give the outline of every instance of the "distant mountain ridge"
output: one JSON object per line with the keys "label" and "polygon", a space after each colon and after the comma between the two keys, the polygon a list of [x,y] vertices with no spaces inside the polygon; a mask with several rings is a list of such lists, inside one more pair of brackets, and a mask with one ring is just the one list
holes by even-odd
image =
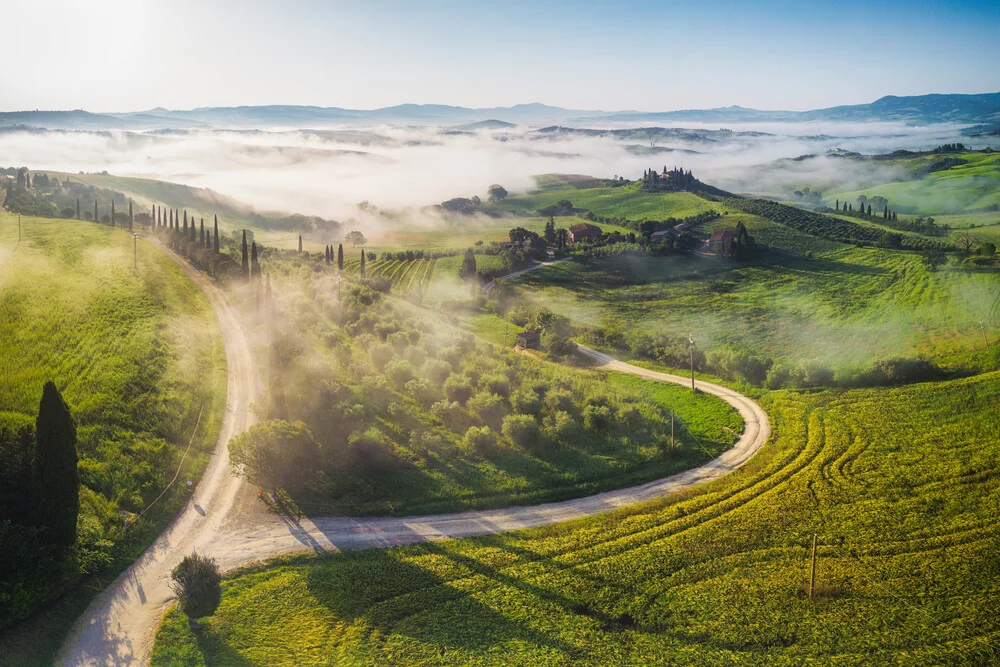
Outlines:
{"label": "distant mountain ridge", "polygon": [[160,107],[144,111],[119,113],[94,113],[81,110],[0,112],[0,127],[27,126],[57,129],[97,130],[122,129],[142,130],[177,128],[265,128],[272,127],[315,128],[333,125],[395,124],[463,126],[472,129],[497,129],[509,124],[537,127],[574,123],[615,123],[676,121],[723,123],[833,121],[852,122],[893,121],[911,124],[949,123],[990,124],[1000,122],[1000,93],[982,94],[934,94],[915,96],[885,96],[869,104],[847,105],[807,111],[761,110],[737,106],[656,112],[628,111],[574,110],[537,103],[521,104],[508,107],[474,108],[433,104],[405,104],[369,110],[297,105],[279,105],[195,108],[187,110],[171,110]]}

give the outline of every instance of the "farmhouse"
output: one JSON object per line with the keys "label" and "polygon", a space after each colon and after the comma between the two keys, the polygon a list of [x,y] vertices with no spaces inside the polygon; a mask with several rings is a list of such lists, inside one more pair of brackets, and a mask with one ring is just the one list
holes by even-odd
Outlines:
{"label": "farmhouse", "polygon": [[537,349],[539,347],[540,339],[540,334],[536,331],[525,331],[517,334],[516,341],[517,346],[524,348],[533,348]]}
{"label": "farmhouse", "polygon": [[735,235],[732,230],[718,230],[713,232],[708,241],[709,248],[720,254],[727,254],[731,253],[734,243]]}
{"label": "farmhouse", "polygon": [[598,226],[588,223],[582,223],[571,226],[568,231],[569,233],[569,241],[572,243],[578,243],[584,239],[599,240],[603,234],[602,230]]}

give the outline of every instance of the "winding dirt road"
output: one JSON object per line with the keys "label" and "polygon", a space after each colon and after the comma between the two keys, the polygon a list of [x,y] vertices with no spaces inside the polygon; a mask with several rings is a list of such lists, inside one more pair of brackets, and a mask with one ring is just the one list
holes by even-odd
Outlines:
{"label": "winding dirt road", "polygon": [[[224,570],[284,554],[382,547],[489,534],[541,526],[593,515],[653,498],[719,478],[746,463],[767,441],[771,431],[766,414],[756,402],[725,387],[698,381],[697,388],[722,399],[737,409],[746,423],[743,434],[731,449],[701,466],[656,481],[573,500],[536,505],[449,514],[395,518],[324,517],[298,520],[260,512],[247,522],[246,511],[238,519],[241,482],[229,473],[227,441],[254,423],[249,407],[260,387],[241,319],[224,295],[208,278],[168,252],[204,291],[218,316],[229,366],[227,409],[213,460],[195,493],[195,499],[144,555],[93,602],[74,627],[56,662],[65,665],[144,665],[149,663],[155,630],[174,595],[168,585],[171,568],[184,556],[194,551],[214,557]],[[581,345],[579,350],[596,361],[599,368],[634,374],[652,380],[690,385],[690,378],[661,373],[628,364]]]}

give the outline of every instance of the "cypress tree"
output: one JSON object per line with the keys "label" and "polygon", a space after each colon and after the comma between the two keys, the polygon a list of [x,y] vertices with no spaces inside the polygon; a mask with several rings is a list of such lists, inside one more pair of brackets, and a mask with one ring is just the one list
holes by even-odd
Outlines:
{"label": "cypress tree", "polygon": [[338,268],[342,273],[344,264],[343,248],[342,244],[338,244],[337,257]]}
{"label": "cypress tree", "polygon": [[204,220],[202,217],[200,220],[200,244],[203,248],[205,245],[205,237]]}
{"label": "cypress tree", "polygon": [[115,214],[115,206],[114,201],[112,198],[111,205],[111,210],[110,223],[112,227],[116,227]]}
{"label": "cypress tree", "polygon": [[186,238],[188,231],[188,221],[186,209],[183,214],[183,232]]}
{"label": "cypress tree", "polygon": [[219,251],[219,235],[218,226],[217,215],[215,215],[214,222],[214,250],[217,254]]}
{"label": "cypress tree", "polygon": [[134,218],[133,217],[133,206],[131,200],[129,203],[129,231],[133,231]]}
{"label": "cypress tree", "polygon": [[360,274],[361,278],[366,278],[366,269],[365,252],[362,248],[361,254],[360,269]]}
{"label": "cypress tree", "polygon": [[191,218],[190,231],[190,239],[192,243],[195,243],[197,239],[197,227],[196,227],[193,214]]}
{"label": "cypress tree", "polygon": [[76,199],[76,218],[79,220],[81,217],[80,204],[80,200],[78,196]]}
{"label": "cypress tree", "polygon": [[299,235],[298,240],[298,251],[301,255],[302,251],[302,237],[303,236]]}
{"label": "cypress tree", "polygon": [[251,243],[250,275],[250,282],[253,283],[259,269],[258,257],[258,253],[255,241]]}
{"label": "cypress tree", "polygon": [[839,212],[840,211],[839,200],[838,198],[836,201],[836,205],[835,210]]}
{"label": "cypress tree", "polygon": [[249,269],[250,269],[248,257],[248,249],[246,239],[246,231],[244,228],[241,246],[241,271],[244,282],[249,282]]}
{"label": "cypress tree", "polygon": [[34,492],[36,496],[34,504],[38,524],[45,528],[44,538],[63,556],[77,539],[77,519],[79,512],[79,486],[76,428],[70,411],[53,382],[49,380],[44,386],[36,426],[36,439],[34,469]]}
{"label": "cypress tree", "polygon": [[173,228],[173,211],[171,208],[168,214],[169,218],[168,223],[168,227],[171,231]]}
{"label": "cypress tree", "polygon": [[98,214],[98,203],[96,198],[95,196],[94,209],[94,221],[97,222],[99,221]]}
{"label": "cypress tree", "polygon": [[870,217],[872,216],[872,206],[869,202],[867,212],[867,216]]}

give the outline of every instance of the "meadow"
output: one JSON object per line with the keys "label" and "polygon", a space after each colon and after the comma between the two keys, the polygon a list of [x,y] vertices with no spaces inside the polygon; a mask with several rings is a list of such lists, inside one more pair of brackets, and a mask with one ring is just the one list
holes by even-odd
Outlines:
{"label": "meadow", "polygon": [[941,155],[910,159],[883,162],[888,166],[901,166],[917,173],[915,179],[881,184],[860,190],[845,191],[831,190],[824,193],[824,201],[832,207],[835,200],[854,202],[862,194],[870,198],[879,195],[889,199],[890,208],[906,214],[932,216],[970,212],[991,207],[1000,207],[1000,153],[965,152],[948,154],[948,157],[965,162],[943,170],[926,173],[920,173],[929,163],[940,159]]}
{"label": "meadow", "polygon": [[990,318],[999,285],[993,273],[970,270],[954,263],[936,271],[928,270],[919,254],[845,247],[808,260],[785,257],[781,261],[747,266],[699,257],[613,257],[560,263],[506,281],[513,300],[545,306],[583,327],[625,333],[692,335],[703,350],[737,344],[792,363],[812,359],[843,371],[878,357],[922,355],[946,363],[966,362],[969,354],[983,346],[982,318],[989,339],[996,341],[1000,323]]}
{"label": "meadow", "polygon": [[[16,216],[2,210],[0,220],[0,426],[12,428],[34,423],[43,382],[53,380],[70,406],[77,425],[81,499],[79,539],[67,568],[39,579],[18,580],[11,571],[3,593],[15,595],[0,606],[0,625],[6,630],[0,648],[44,662],[54,635],[60,636],[93,595],[142,552],[188,499],[183,489],[169,492],[143,516],[137,516],[158,496],[173,476],[190,441],[192,445],[180,473],[196,480],[214,447],[225,404],[225,359],[214,316],[200,290],[161,251],[140,240],[134,249],[131,233],[87,222],[22,217],[19,243]],[[58,598],[51,609],[11,629],[10,624]]]}
{"label": "meadow", "polygon": [[[336,662],[348,664],[760,664],[987,664],[997,659],[998,560],[997,412],[1000,378],[991,374],[957,381],[875,390],[770,393],[764,400],[777,432],[773,442],[747,466],[698,490],[586,520],[518,533],[394,549],[292,559],[239,571],[225,581],[221,606],[196,636],[176,609],[167,615],[157,635],[152,665],[282,665]],[[814,533],[819,538],[814,596],[808,599],[809,551]]]}

